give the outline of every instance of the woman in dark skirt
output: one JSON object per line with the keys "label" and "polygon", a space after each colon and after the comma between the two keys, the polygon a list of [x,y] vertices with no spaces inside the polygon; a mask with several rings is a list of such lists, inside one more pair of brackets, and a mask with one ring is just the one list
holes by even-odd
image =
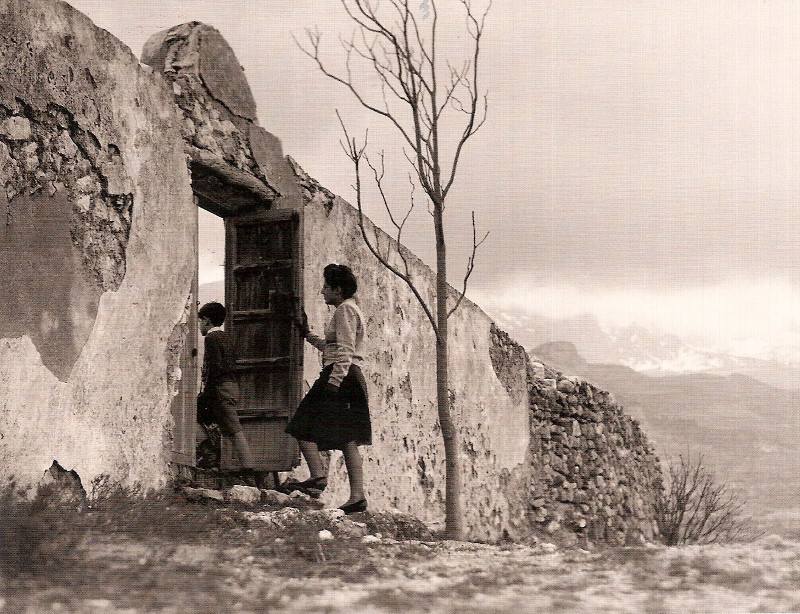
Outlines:
{"label": "woman in dark skirt", "polygon": [[300,449],[312,474],[309,479],[293,486],[298,488],[322,491],[327,485],[327,477],[319,454],[320,450],[341,449],[343,454],[350,484],[350,498],[340,508],[348,514],[367,510],[367,504],[364,492],[362,460],[357,446],[371,444],[371,429],[366,384],[360,367],[364,354],[364,317],[353,297],[357,289],[357,281],[350,268],[344,265],[329,264],[323,271],[324,283],[321,292],[326,304],[335,306],[334,315],[325,328],[323,338],[310,332],[305,314],[300,325],[301,333],[306,340],[322,352],[323,368],[319,377],[301,402],[286,431],[298,440]]}

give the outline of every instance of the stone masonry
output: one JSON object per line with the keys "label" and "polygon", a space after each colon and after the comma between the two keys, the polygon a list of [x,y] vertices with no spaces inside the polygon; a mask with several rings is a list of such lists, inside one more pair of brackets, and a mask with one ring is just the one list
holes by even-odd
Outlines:
{"label": "stone masonry", "polygon": [[528,519],[533,527],[541,527],[542,533],[556,536],[562,541],[601,542],[621,545],[656,539],[658,535],[654,511],[656,493],[660,491],[662,478],[659,461],[650,442],[634,420],[625,414],[622,407],[615,402],[613,395],[573,376],[568,376],[540,362],[530,361],[525,351],[502,331],[493,327],[492,334],[495,345],[493,360],[499,372],[503,371],[504,362],[525,360],[528,368],[528,391],[530,402],[530,487],[528,491]]}

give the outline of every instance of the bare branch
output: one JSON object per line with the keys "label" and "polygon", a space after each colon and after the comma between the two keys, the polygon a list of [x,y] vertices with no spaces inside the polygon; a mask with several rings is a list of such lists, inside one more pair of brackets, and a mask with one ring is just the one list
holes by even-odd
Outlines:
{"label": "bare branch", "polygon": [[[437,403],[447,462],[446,481],[446,532],[456,538],[461,535],[460,488],[458,465],[457,435],[450,414],[446,372],[441,367],[447,364],[447,318],[459,308],[474,268],[478,249],[488,237],[488,232],[478,241],[475,216],[472,211],[473,247],[467,263],[462,290],[449,312],[443,216],[447,196],[453,184],[464,144],[487,120],[488,96],[481,96],[478,84],[478,59],[485,20],[491,1],[482,15],[475,11],[470,0],[459,0],[466,13],[466,31],[473,44],[463,65],[446,64],[442,71],[437,62],[437,33],[439,14],[437,0],[423,0],[425,25],[410,7],[415,0],[381,0],[349,0],[340,0],[347,14],[360,31],[360,36],[341,41],[345,54],[345,69],[329,70],[321,57],[319,32],[308,32],[310,46],[298,45],[304,53],[314,60],[322,73],[348,88],[360,105],[394,124],[409,147],[400,148],[417,177],[408,176],[411,185],[410,206],[402,219],[393,211],[384,186],[386,168],[385,155],[381,152],[380,164],[373,164],[366,154],[367,137],[361,147],[348,133],[340,116],[344,137],[342,146],[355,168],[355,184],[360,230],[367,247],[383,266],[406,283],[424,310],[437,338]],[[437,255],[435,315],[413,284],[411,255],[401,244],[404,229],[415,204],[415,191],[417,183],[424,192],[429,213],[433,216]],[[373,226],[373,232],[367,231],[362,208],[362,161],[370,167],[382,201],[396,232],[397,244]],[[371,84],[357,84],[355,67],[363,64],[377,76],[381,94],[376,93]],[[451,135],[444,115],[450,110],[459,117],[461,126]],[[442,163],[443,150],[450,157]],[[380,248],[385,236],[386,250]]]}
{"label": "bare branch", "polygon": [[474,269],[476,253],[481,244],[485,241],[489,234],[488,230],[481,240],[477,242],[477,235],[475,217],[475,213],[473,210],[471,215],[472,219],[473,243],[472,252],[468,259],[467,267],[463,282],[463,288],[455,304],[448,312],[448,318],[456,311],[464,298],[467,289],[468,281]]}
{"label": "bare branch", "polygon": [[753,531],[752,517],[745,515],[745,501],[725,483],[718,482],[713,474],[707,469],[701,455],[695,460],[681,457],[670,465],[668,486],[656,499],[656,518],[662,538],[669,545],[723,543],[756,536]]}
{"label": "bare branch", "polygon": [[[367,41],[365,31],[361,29],[361,34],[363,50],[356,45],[353,38],[350,42],[341,41],[343,45],[348,52],[353,51],[363,59],[372,64],[374,71],[378,75],[382,82],[382,87],[388,87],[395,96],[400,100],[409,104],[411,103],[402,87],[402,81],[398,84],[392,83],[393,80],[400,81],[395,73],[389,59],[389,53],[381,40],[376,37],[372,42]],[[385,110],[389,113],[389,109],[384,90],[384,99]],[[375,49],[379,49],[385,61],[382,61]]]}
{"label": "bare branch", "polygon": [[[400,233],[413,207],[413,198],[412,201],[412,206],[406,214],[402,222],[398,223],[390,206],[388,203],[388,199],[383,187],[383,179],[385,175],[385,156],[383,150],[380,154],[381,162],[380,171],[372,164],[368,157],[364,156],[367,163],[372,170],[382,201],[392,223]],[[400,242],[398,234],[398,243]]]}
{"label": "bare branch", "polygon": [[413,147],[414,142],[409,135],[406,130],[395,116],[387,110],[378,108],[373,104],[367,101],[360,91],[356,88],[352,81],[349,65],[351,52],[347,55],[347,68],[348,76],[345,78],[330,72],[320,58],[319,49],[321,37],[318,31],[313,33],[311,30],[306,30],[308,36],[311,44],[311,50],[307,49],[294,38],[299,48],[304,54],[313,59],[322,73],[329,78],[347,87],[360,104],[365,108],[377,114],[390,120],[396,127],[406,141]]}
{"label": "bare branch", "polygon": [[345,151],[355,167],[356,179],[356,195],[359,227],[363,238],[369,250],[382,265],[400,279],[404,281],[416,298],[427,317],[435,334],[438,334],[438,327],[434,315],[409,275],[409,268],[405,255],[402,251],[402,246],[398,245],[397,251],[404,263],[407,272],[402,272],[390,263],[387,256],[383,256],[367,235],[364,219],[362,203],[362,193],[360,173],[360,164],[367,146],[366,137],[363,146],[358,147],[355,138],[351,139],[337,109],[336,113],[345,136],[344,140],[347,144]]}
{"label": "bare branch", "polygon": [[472,76],[468,90],[470,96],[469,113],[469,118],[456,147],[449,173],[449,176],[441,193],[446,196],[454,181],[459,160],[464,146],[467,141],[485,122],[488,110],[488,97],[484,95],[483,117],[476,121],[478,102],[478,63],[480,51],[480,44],[487,15],[492,3],[490,0],[484,12],[479,21],[472,11],[471,3],[467,0],[460,0],[467,12],[467,22],[474,27],[474,31],[470,29],[470,34],[473,38],[474,46],[472,61]]}

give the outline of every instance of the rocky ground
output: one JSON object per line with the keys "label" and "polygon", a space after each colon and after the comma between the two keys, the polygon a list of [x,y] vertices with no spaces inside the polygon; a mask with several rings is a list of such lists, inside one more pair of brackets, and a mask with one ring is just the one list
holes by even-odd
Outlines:
{"label": "rocky ground", "polygon": [[413,518],[390,512],[343,515],[337,510],[323,510],[308,498],[239,487],[222,496],[210,491],[190,490],[142,503],[113,500],[84,509],[44,506],[3,510],[1,612],[158,613],[242,612],[357,613],[457,612],[461,614],[491,612],[800,612],[800,543],[771,534],[751,544],[670,548],[659,546],[588,550],[562,548],[547,542],[493,545],[439,540]]}

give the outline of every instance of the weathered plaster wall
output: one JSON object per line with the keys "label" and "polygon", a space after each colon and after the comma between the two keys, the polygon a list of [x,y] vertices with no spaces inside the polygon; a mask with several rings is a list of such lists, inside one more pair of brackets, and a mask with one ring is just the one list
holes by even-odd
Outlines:
{"label": "weathered plaster wall", "polygon": [[34,484],[54,460],[79,474],[85,486],[103,473],[124,484],[162,485],[167,477],[171,418],[169,409],[177,373],[176,354],[168,345],[184,316],[194,267],[194,208],[175,104],[161,77],[142,67],[124,45],[66,4],[53,0],[0,0],[0,231],[0,287],[9,290],[0,312],[0,477],[14,476],[21,484]]}
{"label": "weathered plaster wall", "polygon": [[[435,402],[435,346],[433,333],[421,308],[403,282],[386,272],[365,247],[357,223],[357,210],[315,183],[296,167],[305,193],[305,304],[312,327],[319,331],[331,314],[320,296],[322,270],[329,261],[351,265],[361,284],[357,297],[366,317],[368,351],[364,371],[368,382],[374,434],[372,446],[363,448],[368,496],[375,509],[395,507],[434,523],[443,521],[444,455]],[[451,320],[451,386],[453,411],[463,444],[461,455],[464,473],[465,528],[473,538],[495,540],[522,523],[524,509],[510,506],[502,486],[508,475],[526,471],[530,436],[525,362],[507,366],[503,376],[510,389],[499,379],[492,362],[491,320],[475,305],[466,300]],[[333,460],[336,478],[323,497],[332,504],[347,497],[347,485],[341,457],[336,452]],[[414,276],[423,295],[431,298],[436,280],[431,270],[410,253]],[[320,372],[319,353],[307,346],[305,377],[309,386]],[[378,230],[382,244],[390,238]],[[368,222],[371,234],[376,229]]]}
{"label": "weathered plaster wall", "polygon": [[[659,463],[644,435],[608,394],[584,382],[568,378],[540,363],[532,363],[522,348],[496,327],[477,306],[466,300],[451,320],[450,367],[452,407],[460,435],[465,529],[470,538],[489,540],[546,535],[563,542],[598,541],[621,543],[654,538],[653,499],[660,482]],[[443,522],[444,456],[435,404],[435,343],[427,319],[406,285],[384,270],[362,242],[356,209],[324,189],[295,165],[305,198],[305,305],[312,325],[319,330],[331,314],[319,295],[322,269],[329,262],[350,264],[361,283],[357,296],[368,320],[366,370],[374,432],[373,446],[364,449],[367,495],[376,508],[395,507],[437,524]],[[334,504],[348,495],[342,456],[333,453],[334,481],[322,497]],[[432,297],[435,280],[433,271],[409,253],[412,271],[423,296]],[[319,354],[308,347],[305,374],[310,386],[320,370]],[[369,236],[377,232],[383,246],[393,241],[367,221]]]}

